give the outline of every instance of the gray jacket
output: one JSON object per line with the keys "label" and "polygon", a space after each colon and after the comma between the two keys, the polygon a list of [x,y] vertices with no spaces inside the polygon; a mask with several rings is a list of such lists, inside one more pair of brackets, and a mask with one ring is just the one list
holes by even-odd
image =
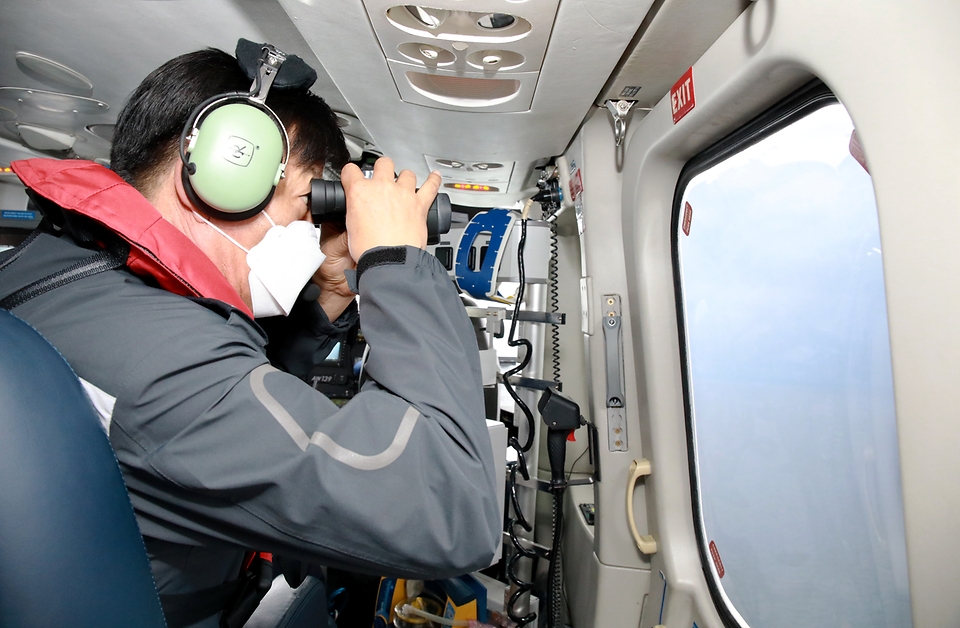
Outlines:
{"label": "gray jacket", "polygon": [[[184,593],[210,587],[236,577],[244,550],[250,549],[377,574],[443,578],[489,565],[501,531],[491,448],[484,421],[479,359],[473,330],[444,268],[431,254],[409,247],[373,250],[361,260],[358,282],[362,328],[370,349],[361,392],[341,409],[295,376],[272,368],[265,354],[267,339],[261,328],[239,309],[214,299],[176,295],[123,268],[90,276],[42,295],[13,310],[58,348],[94,396],[121,466],[161,593]],[[68,236],[41,235],[0,277],[0,299],[32,281],[90,255]],[[332,327],[323,321],[303,333],[303,341],[323,346]]]}

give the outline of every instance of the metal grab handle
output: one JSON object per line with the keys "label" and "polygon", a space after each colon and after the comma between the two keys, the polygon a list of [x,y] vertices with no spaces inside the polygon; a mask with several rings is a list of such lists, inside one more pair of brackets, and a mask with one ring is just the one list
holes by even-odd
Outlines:
{"label": "metal grab handle", "polygon": [[616,146],[620,147],[626,135],[626,117],[630,110],[634,106],[635,101],[620,100],[615,102],[612,100],[608,100],[604,103],[614,120],[615,142]]}
{"label": "metal grab handle", "polygon": [[635,542],[640,551],[644,554],[649,555],[655,554],[658,549],[657,542],[652,535],[647,535],[641,536],[638,531],[636,525],[633,508],[633,496],[635,485],[640,478],[651,475],[651,465],[648,459],[641,459],[632,461],[630,469],[630,477],[628,481],[626,498],[628,523]]}

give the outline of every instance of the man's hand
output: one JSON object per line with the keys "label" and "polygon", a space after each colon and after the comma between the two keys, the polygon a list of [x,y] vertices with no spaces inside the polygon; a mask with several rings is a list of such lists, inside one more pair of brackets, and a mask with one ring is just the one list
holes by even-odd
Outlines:
{"label": "man's hand", "polygon": [[350,256],[356,261],[369,249],[380,246],[410,246],[425,248],[427,240],[426,216],[439,189],[442,178],[438,172],[431,173],[420,189],[416,190],[416,177],[410,170],[404,170],[394,179],[394,163],[388,158],[382,157],[375,163],[372,179],[365,179],[357,165],[349,164],[342,169],[341,180],[346,198],[347,208],[346,221]]}
{"label": "man's hand", "polygon": [[326,257],[324,261],[311,280],[322,289],[318,302],[331,322],[336,321],[355,296],[348,287],[344,270],[356,268],[356,261],[351,257],[348,247],[347,233],[330,224],[324,224],[321,228],[321,249]]}

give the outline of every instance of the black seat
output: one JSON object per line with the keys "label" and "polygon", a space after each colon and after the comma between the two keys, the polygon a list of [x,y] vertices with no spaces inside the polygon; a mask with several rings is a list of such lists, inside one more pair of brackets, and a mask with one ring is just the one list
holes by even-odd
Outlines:
{"label": "black seat", "polygon": [[5,310],[0,310],[0,625],[8,628],[65,626],[98,628],[117,627],[160,628],[166,626],[143,543],[114,453],[95,412],[75,374],[56,350],[34,329]]}

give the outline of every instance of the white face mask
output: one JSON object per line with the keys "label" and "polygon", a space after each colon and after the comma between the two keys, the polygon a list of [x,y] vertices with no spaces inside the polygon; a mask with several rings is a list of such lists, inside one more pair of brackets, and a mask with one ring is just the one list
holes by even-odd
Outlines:
{"label": "white face mask", "polygon": [[326,258],[320,249],[319,229],[308,221],[295,221],[286,226],[276,225],[265,211],[261,213],[272,225],[270,229],[259,243],[250,249],[246,248],[198,213],[194,212],[196,216],[241,249],[247,253],[246,261],[250,269],[248,278],[253,312],[256,318],[280,315],[288,315],[301,291]]}

